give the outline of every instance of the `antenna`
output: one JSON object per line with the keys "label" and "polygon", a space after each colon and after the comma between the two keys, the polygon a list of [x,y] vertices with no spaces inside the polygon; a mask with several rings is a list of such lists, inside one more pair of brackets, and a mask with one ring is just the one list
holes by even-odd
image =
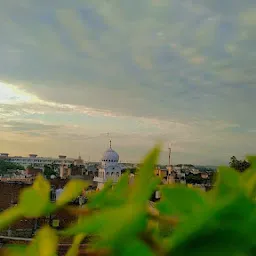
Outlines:
{"label": "antenna", "polygon": [[169,143],[168,149],[169,153],[168,158],[169,162],[168,160],[169,167],[168,165],[169,169],[168,167],[168,173],[167,184],[170,184],[170,180],[171,176],[170,178],[171,172],[171,144]]}
{"label": "antenna", "polygon": [[169,162],[168,160],[169,167],[171,164],[171,145],[169,142],[168,151],[169,149],[169,154],[168,158]]}
{"label": "antenna", "polygon": [[110,133],[107,133],[108,138],[109,136],[109,141],[110,149],[112,149],[112,143],[110,135]]}

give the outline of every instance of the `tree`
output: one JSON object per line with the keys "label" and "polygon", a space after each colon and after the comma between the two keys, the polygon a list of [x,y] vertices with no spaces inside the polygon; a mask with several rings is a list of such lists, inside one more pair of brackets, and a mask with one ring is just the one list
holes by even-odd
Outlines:
{"label": "tree", "polygon": [[238,162],[239,162],[235,156],[232,156],[230,159],[229,166],[232,168],[236,169],[237,165],[238,167]]}
{"label": "tree", "polygon": [[46,178],[49,179],[51,179],[49,178],[53,175],[56,176],[56,172],[54,171],[50,165],[45,165],[44,168],[44,172],[43,172]]}
{"label": "tree", "polygon": [[9,170],[24,170],[24,167],[18,164],[12,163],[5,160],[0,160],[0,173],[3,174],[7,172]]}
{"label": "tree", "polygon": [[245,160],[239,160],[234,156],[233,155],[230,159],[229,166],[234,169],[240,172],[243,172],[250,167],[250,163]]}

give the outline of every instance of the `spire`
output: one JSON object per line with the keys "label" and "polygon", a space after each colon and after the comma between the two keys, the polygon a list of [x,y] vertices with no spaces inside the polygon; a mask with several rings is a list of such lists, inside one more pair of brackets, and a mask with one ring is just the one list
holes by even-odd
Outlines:
{"label": "spire", "polygon": [[109,133],[107,133],[107,137],[108,136],[110,140],[109,141],[110,145],[110,149],[112,149],[112,143],[111,138]]}
{"label": "spire", "polygon": [[169,162],[168,160],[169,167],[171,164],[171,145],[170,143],[168,148],[169,152],[169,160],[168,158]]}

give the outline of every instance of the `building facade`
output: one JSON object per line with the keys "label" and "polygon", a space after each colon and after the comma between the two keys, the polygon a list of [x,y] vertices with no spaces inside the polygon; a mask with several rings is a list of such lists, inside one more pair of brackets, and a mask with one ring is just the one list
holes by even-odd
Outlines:
{"label": "building facade", "polygon": [[46,165],[52,165],[58,168],[59,168],[60,165],[64,164],[68,166],[69,166],[73,163],[75,159],[69,158],[68,158],[65,156],[61,155],[57,158],[45,157],[39,157],[35,154],[31,154],[27,157],[17,156],[9,156],[9,154],[5,153],[0,153],[0,159],[3,159],[10,162],[21,165],[25,168],[26,168],[29,166],[37,167],[38,168],[42,168]]}

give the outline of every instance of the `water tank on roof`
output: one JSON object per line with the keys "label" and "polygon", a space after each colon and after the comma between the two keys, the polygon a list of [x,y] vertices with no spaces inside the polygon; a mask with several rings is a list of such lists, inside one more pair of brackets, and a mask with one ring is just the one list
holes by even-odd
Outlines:
{"label": "water tank on roof", "polygon": [[29,154],[29,157],[34,158],[38,157],[37,156],[37,154]]}

